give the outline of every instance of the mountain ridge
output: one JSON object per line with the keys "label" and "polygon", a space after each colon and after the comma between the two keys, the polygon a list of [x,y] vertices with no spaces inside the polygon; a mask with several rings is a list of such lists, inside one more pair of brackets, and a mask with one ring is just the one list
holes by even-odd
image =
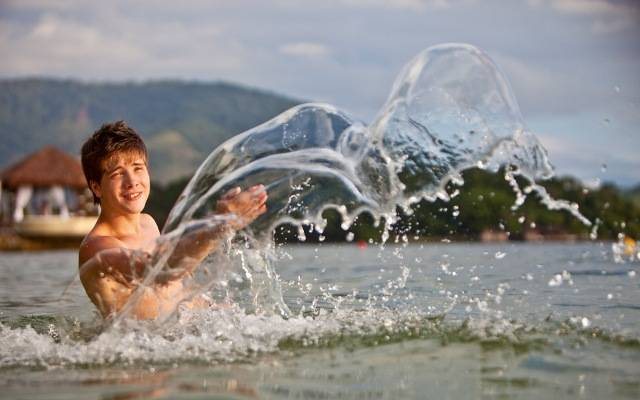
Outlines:
{"label": "mountain ridge", "polygon": [[[149,146],[151,168],[154,180],[165,183],[180,177],[176,172],[187,174],[193,172],[200,162],[218,145],[229,138],[261,123],[301,102],[269,91],[223,81],[208,82],[165,79],[140,82],[89,82],[67,79],[33,77],[0,79],[0,169],[5,168],[25,155],[49,144],[77,155],[84,140],[103,123],[123,119],[138,131]],[[175,145],[181,146],[177,154]]]}

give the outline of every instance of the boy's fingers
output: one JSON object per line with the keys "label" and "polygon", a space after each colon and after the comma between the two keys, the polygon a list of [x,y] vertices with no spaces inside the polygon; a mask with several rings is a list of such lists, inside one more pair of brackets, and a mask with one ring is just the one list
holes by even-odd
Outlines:
{"label": "boy's fingers", "polygon": [[268,197],[266,193],[261,193],[260,195],[256,196],[255,197],[256,202],[260,204],[262,204],[266,201]]}
{"label": "boy's fingers", "polygon": [[225,193],[222,197],[223,199],[227,199],[236,195],[240,193],[241,192],[241,188],[239,187],[234,187]]}
{"label": "boy's fingers", "polygon": [[258,205],[252,209],[250,213],[253,217],[254,219],[265,212],[267,209],[266,204],[263,203],[263,204]]}
{"label": "boy's fingers", "polygon": [[230,208],[228,199],[226,200],[222,199],[218,201],[216,206],[217,212],[222,213],[226,213],[230,212],[229,208]]}
{"label": "boy's fingers", "polygon": [[264,190],[256,190],[251,193],[252,197],[256,198],[257,197],[262,198],[260,197],[265,197],[267,196],[267,192]]}

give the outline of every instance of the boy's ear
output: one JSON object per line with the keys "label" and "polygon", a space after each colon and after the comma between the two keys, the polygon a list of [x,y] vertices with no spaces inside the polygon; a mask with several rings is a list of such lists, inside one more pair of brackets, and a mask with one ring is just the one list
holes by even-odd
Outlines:
{"label": "boy's ear", "polygon": [[99,183],[94,181],[90,181],[89,184],[89,186],[91,190],[96,197],[101,198],[101,188]]}

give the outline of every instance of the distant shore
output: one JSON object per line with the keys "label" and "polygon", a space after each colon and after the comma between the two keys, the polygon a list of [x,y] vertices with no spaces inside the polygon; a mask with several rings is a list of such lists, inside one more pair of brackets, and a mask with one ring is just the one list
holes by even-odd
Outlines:
{"label": "distant shore", "polygon": [[46,239],[30,238],[23,237],[19,235],[11,228],[0,228],[0,251],[38,251],[62,249],[77,249],[81,242],[82,238],[58,238],[54,239],[48,238]]}
{"label": "distant shore", "polygon": [[[416,244],[433,244],[453,242],[458,243],[464,242],[469,243],[518,243],[522,242],[531,243],[575,243],[592,241],[591,239],[571,234],[554,234],[552,235],[537,235],[529,237],[510,239],[502,235],[496,236],[486,236],[477,239],[473,239],[466,237],[458,237],[454,236],[450,237],[428,236],[409,239],[409,243]],[[22,237],[9,228],[0,228],[0,251],[10,252],[31,251],[40,251],[66,249],[77,249],[81,243],[81,239],[75,238],[62,238],[54,239],[48,238],[44,239]],[[296,245],[317,245],[321,243],[342,244],[350,244],[356,246],[376,246],[377,242],[369,243],[366,241],[355,240],[351,242],[319,242],[315,241],[303,242],[292,242],[287,244]],[[395,244],[395,240],[392,236],[386,243],[390,245]],[[600,242],[604,240],[597,240]],[[610,240],[603,241],[610,242]]]}

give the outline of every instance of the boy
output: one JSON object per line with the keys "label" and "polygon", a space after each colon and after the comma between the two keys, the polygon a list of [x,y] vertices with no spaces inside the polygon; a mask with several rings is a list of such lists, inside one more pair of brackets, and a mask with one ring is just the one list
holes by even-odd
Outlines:
{"label": "boy", "polygon": [[[103,125],[82,146],[82,168],[95,202],[101,205],[100,215],[95,225],[82,242],[79,252],[80,278],[87,294],[105,319],[122,310],[135,292],[141,294],[130,303],[130,316],[139,319],[151,319],[167,315],[189,297],[182,282],[215,247],[225,233],[242,228],[266,211],[267,195],[263,185],[254,186],[246,191],[235,188],[225,194],[218,202],[216,211],[220,214],[233,214],[223,222],[196,225],[182,233],[166,261],[165,272],[155,276],[152,282],[141,288],[142,281],[152,260],[161,253],[156,240],[160,235],[157,224],[150,215],[142,213],[148,197],[150,188],[147,151],[143,141],[132,128],[122,121]],[[203,299],[189,302],[188,306],[202,305]]]}

